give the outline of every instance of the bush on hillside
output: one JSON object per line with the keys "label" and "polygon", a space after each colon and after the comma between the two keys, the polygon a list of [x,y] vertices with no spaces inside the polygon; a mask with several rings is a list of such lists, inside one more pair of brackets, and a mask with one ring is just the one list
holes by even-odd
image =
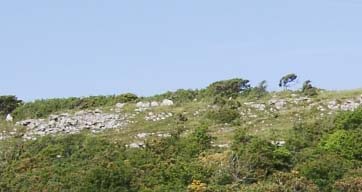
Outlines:
{"label": "bush on hillside", "polygon": [[287,148],[274,145],[268,140],[257,137],[250,136],[246,134],[244,130],[239,130],[235,135],[232,147],[232,149],[234,152],[233,162],[233,166],[235,169],[237,177],[243,180],[247,183],[252,183],[263,180],[276,171],[287,171],[292,168],[293,164],[292,159],[292,154]]}
{"label": "bush on hillside", "polygon": [[257,85],[259,86],[253,87],[248,91],[248,95],[250,98],[254,98],[259,99],[267,95],[268,95],[267,87],[267,83],[265,80],[261,82]]}
{"label": "bush on hillside", "polygon": [[74,98],[76,97],[61,99],[53,99],[37,100],[33,102],[26,103],[18,108],[13,112],[14,116],[18,119],[33,118],[43,118],[51,114],[59,111],[70,110],[75,110],[73,109],[80,110],[108,106],[113,106],[117,103],[122,103],[131,102],[137,100],[138,98],[136,95],[129,93],[126,94],[110,96],[95,96],[80,98]]}
{"label": "bush on hillside", "polygon": [[16,96],[0,96],[0,114],[1,116],[5,116],[5,115],[9,114],[17,108],[22,102],[21,100],[18,100]]}
{"label": "bush on hillside", "polygon": [[207,87],[207,90],[210,95],[216,96],[231,97],[235,97],[239,95],[241,93],[245,91],[250,89],[250,87],[249,80],[239,79],[240,78],[236,78],[234,79],[219,81],[215,82],[211,84]]}
{"label": "bush on hillside", "polygon": [[358,129],[362,129],[362,109],[361,107],[354,111],[349,111],[343,112],[338,115],[335,120],[335,124],[337,129],[353,130]]}
{"label": "bush on hillside", "polygon": [[352,160],[356,159],[357,160],[362,160],[362,132],[359,130],[348,131],[344,130],[338,130],[333,133],[328,135],[327,137],[322,140],[320,144],[321,148],[328,151],[333,152],[345,158]]}
{"label": "bush on hillside", "polygon": [[298,169],[300,170],[301,175],[309,179],[315,183],[319,187],[321,191],[331,191],[331,187],[337,180],[341,179],[346,172],[352,167],[352,164],[347,160],[335,154],[331,153],[320,153],[318,156],[300,165]]}
{"label": "bush on hillside", "polygon": [[172,92],[170,91],[163,94],[158,95],[151,97],[150,97],[147,99],[154,100],[158,100],[169,99],[176,103],[177,104],[193,101],[195,99],[197,99],[200,93],[200,91],[199,90],[195,90],[187,89],[189,90],[182,89],[176,90],[178,91]]}
{"label": "bush on hillside", "polygon": [[308,80],[304,82],[303,85],[302,89],[302,93],[307,96],[314,96],[318,95],[318,89],[316,87],[312,86],[311,82],[312,81]]}

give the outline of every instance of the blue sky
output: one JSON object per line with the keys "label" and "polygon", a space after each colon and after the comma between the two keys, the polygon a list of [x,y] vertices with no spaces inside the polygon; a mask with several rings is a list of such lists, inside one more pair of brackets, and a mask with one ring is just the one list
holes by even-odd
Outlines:
{"label": "blue sky", "polygon": [[240,0],[184,0],[180,1],[160,0],[126,0],[122,1],[116,0],[63,0],[59,1],[39,0],[13,0],[0,2],[0,95],[15,94],[21,99],[30,100],[41,98],[114,94],[126,92],[133,92],[140,95],[150,95],[180,88],[201,88],[216,80],[238,77],[250,79],[254,85],[263,80],[268,80],[270,89],[276,90],[278,78],[287,73],[294,72],[300,76],[300,81],[311,79],[317,86],[328,89],[345,89],[360,88],[362,80],[362,10],[362,0],[277,0],[273,1],[267,0],[244,1]]}

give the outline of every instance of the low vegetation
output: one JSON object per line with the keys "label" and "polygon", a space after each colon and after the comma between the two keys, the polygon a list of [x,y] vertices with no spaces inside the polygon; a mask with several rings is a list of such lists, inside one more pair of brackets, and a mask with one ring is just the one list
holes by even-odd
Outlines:
{"label": "low vegetation", "polygon": [[[39,137],[35,140],[25,140],[21,137],[24,130],[17,127],[14,136],[0,140],[0,191],[140,191],[144,192],[165,191],[211,192],[238,191],[306,192],[313,191],[355,192],[362,191],[362,107],[349,111],[339,111],[331,114],[321,116],[317,106],[312,106],[306,112],[308,101],[299,105],[293,104],[288,110],[271,112],[268,106],[256,103],[252,101],[271,101],[276,107],[293,95],[312,97],[317,102],[331,95],[313,87],[308,81],[301,90],[270,93],[266,91],[266,81],[253,88],[247,80],[233,79],[214,83],[205,89],[197,90],[180,90],[146,98],[139,98],[132,94],[116,96],[41,100],[29,103],[17,103],[15,109],[7,110],[17,119],[45,117],[54,113],[94,108],[107,108],[119,103],[130,103],[138,101],[172,99],[176,105],[168,108],[174,114],[172,118],[157,122],[148,122],[142,115],[150,112],[137,112],[134,123],[122,130],[117,129],[95,134],[85,130],[80,133],[67,135],[50,135]],[[168,131],[169,136],[161,137],[147,137],[139,147],[130,147],[129,144],[140,131]],[[12,123],[1,121],[1,132],[12,128]],[[124,113],[135,111],[134,104],[130,104],[123,109]],[[243,108],[251,105],[260,110],[251,111]],[[246,115],[259,115],[262,119],[253,119]],[[287,87],[289,80],[285,80],[282,85]],[[153,114],[165,107],[161,107],[152,112]],[[345,97],[337,93],[336,98]],[[228,142],[226,146],[218,144]],[[274,101],[276,96],[281,99]],[[312,89],[314,94],[308,94]]]}

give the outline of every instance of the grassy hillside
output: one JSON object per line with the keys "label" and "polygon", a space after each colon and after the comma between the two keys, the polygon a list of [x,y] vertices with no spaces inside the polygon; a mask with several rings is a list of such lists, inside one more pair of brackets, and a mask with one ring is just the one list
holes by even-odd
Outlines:
{"label": "grassy hillside", "polygon": [[[0,191],[199,191],[362,191],[362,186],[362,142],[361,138],[362,118],[362,90],[344,91],[328,91],[315,89],[316,92],[296,91],[267,92],[263,86],[251,87],[246,80],[234,79],[214,83],[202,90],[180,90],[150,97],[140,98],[132,94],[116,96],[41,100],[19,104],[12,113],[15,122],[0,121]],[[28,126],[15,125],[17,121],[29,119],[42,119],[46,123],[50,123],[53,117],[73,118],[82,110],[98,116],[111,114],[124,117],[127,122],[124,126],[105,129],[95,133],[90,129],[82,129],[74,134],[43,132],[31,135],[31,139],[23,137],[33,129]],[[161,106],[164,99],[170,99],[174,104]],[[69,115],[63,117],[64,112]]]}

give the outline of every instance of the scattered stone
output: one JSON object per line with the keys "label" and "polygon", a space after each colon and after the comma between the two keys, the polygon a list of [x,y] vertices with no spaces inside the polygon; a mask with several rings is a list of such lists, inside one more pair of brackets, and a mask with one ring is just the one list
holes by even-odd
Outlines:
{"label": "scattered stone", "polygon": [[137,138],[142,139],[146,138],[149,134],[147,133],[140,133],[136,135]]}
{"label": "scattered stone", "polygon": [[260,111],[265,111],[266,105],[264,104],[253,104],[249,106],[252,107]]}
{"label": "scattered stone", "polygon": [[125,105],[125,103],[118,103],[114,106],[117,108],[122,109]]}
{"label": "scattered stone", "polygon": [[142,142],[134,142],[136,143],[132,143],[128,145],[126,145],[126,147],[133,148],[139,148],[144,147],[145,144]]}
{"label": "scattered stone", "polygon": [[154,101],[151,102],[151,107],[158,107],[160,104],[158,102]]}
{"label": "scattered stone", "polygon": [[149,108],[151,104],[149,103],[151,102],[138,102],[136,105],[136,107],[141,108]]}
{"label": "scattered stone", "polygon": [[164,99],[161,104],[161,106],[170,106],[174,105],[174,102],[173,101],[168,99]]}
{"label": "scattered stone", "polygon": [[11,114],[8,114],[6,117],[6,121],[11,122],[13,121],[13,116],[12,118]]}
{"label": "scattered stone", "polygon": [[22,121],[16,123],[16,125],[23,126],[28,128],[27,133],[22,137],[26,139],[31,139],[36,136],[50,135],[59,134],[71,134],[78,133],[85,129],[89,130],[94,133],[97,133],[107,129],[122,128],[128,125],[131,121],[129,120],[135,117],[127,114],[119,115],[121,114],[113,114],[103,113],[100,109],[92,111],[80,111],[72,115],[66,113],[58,115],[50,115],[47,120],[43,119],[30,119]]}
{"label": "scattered stone", "polygon": [[286,142],[287,141],[271,141],[271,144],[277,146],[277,147],[281,147],[285,146]]}
{"label": "scattered stone", "polygon": [[152,121],[156,122],[157,121],[164,120],[173,116],[173,114],[172,113],[168,113],[164,112],[158,113],[156,114],[152,112],[150,112],[145,116],[145,120],[148,121]]}
{"label": "scattered stone", "polygon": [[276,109],[281,110],[286,105],[286,101],[282,99],[273,99],[269,101],[269,105],[271,105],[275,106]]}

